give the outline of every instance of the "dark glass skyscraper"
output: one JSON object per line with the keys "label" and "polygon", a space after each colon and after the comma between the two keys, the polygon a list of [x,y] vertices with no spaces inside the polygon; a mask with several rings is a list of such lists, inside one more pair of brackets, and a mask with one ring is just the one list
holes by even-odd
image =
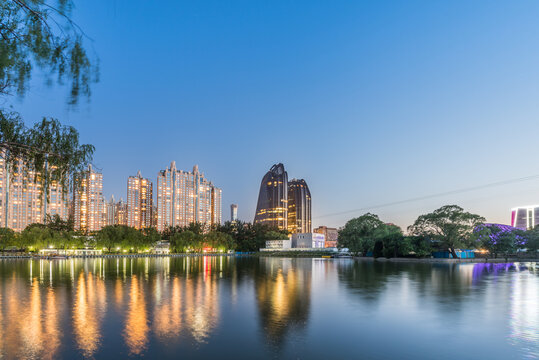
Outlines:
{"label": "dark glass skyscraper", "polygon": [[288,176],[283,164],[279,163],[272,166],[262,179],[254,222],[277,227],[282,230],[286,230],[288,228],[287,224],[288,218]]}
{"label": "dark glass skyscraper", "polygon": [[312,228],[311,211],[311,196],[310,191],[304,179],[292,179],[288,184],[288,231],[291,233],[310,233]]}

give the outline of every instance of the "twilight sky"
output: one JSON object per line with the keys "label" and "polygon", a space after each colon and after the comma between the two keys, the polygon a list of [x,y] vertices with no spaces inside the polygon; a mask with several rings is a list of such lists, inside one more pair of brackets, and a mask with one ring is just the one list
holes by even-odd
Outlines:
{"label": "twilight sky", "polygon": [[[349,218],[363,214],[365,210],[333,216],[329,214],[516,178],[539,174],[535,153],[539,131],[539,1],[351,1],[217,0],[211,1],[75,0],[74,18],[94,42],[85,41],[99,56],[102,80],[94,86],[91,100],[74,111],[66,108],[67,87],[46,87],[37,73],[29,96],[12,102],[30,124],[47,115],[77,127],[84,142],[96,145],[94,163],[103,170],[105,195],[126,198],[126,178],[139,170],[155,182],[157,173],[175,160],[179,169],[190,170],[195,163],[223,192],[223,220],[229,220],[229,203],[238,203],[240,219],[253,220],[261,178],[273,163],[283,162],[290,178],[305,178],[313,196],[313,225],[342,226]],[[421,214],[445,204],[456,204],[486,217],[488,221],[509,223],[511,206],[539,203],[539,179],[372,210],[384,220],[405,227]]]}

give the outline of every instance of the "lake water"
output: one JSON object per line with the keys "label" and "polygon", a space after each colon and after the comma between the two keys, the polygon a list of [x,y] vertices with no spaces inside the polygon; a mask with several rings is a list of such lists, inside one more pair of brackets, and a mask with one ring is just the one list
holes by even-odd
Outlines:
{"label": "lake water", "polygon": [[347,259],[308,259],[233,257],[224,257],[174,258],[36,260],[0,260],[0,358],[92,358],[115,359],[129,357],[167,358],[306,359],[479,359],[539,359],[539,263],[495,264],[463,264],[377,263]]}

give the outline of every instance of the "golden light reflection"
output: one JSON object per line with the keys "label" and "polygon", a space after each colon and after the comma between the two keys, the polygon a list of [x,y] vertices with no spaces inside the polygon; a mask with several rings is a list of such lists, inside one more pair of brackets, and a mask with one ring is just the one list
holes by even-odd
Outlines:
{"label": "golden light reflection", "polygon": [[146,310],[146,303],[144,294],[142,281],[135,275],[131,278],[130,297],[125,329],[124,330],[124,338],[129,349],[131,355],[140,355],[145,349],[147,345],[149,328]]}
{"label": "golden light reflection", "polygon": [[181,330],[182,320],[182,311],[180,281],[176,276],[172,281],[172,287],[170,295],[164,303],[156,305],[154,312],[154,331],[157,337],[164,341],[165,339],[179,336]]}
{"label": "golden light reflection", "polygon": [[[93,356],[98,349],[102,339],[102,335],[100,329],[100,324],[104,310],[105,302],[105,288],[102,280],[93,277],[92,273],[88,273],[87,280],[82,272],[81,272],[78,278],[76,289],[76,295],[73,310],[73,324],[77,345],[84,357],[89,358]],[[99,283],[95,287],[95,281]]]}
{"label": "golden light reflection", "polygon": [[38,356],[42,349],[43,341],[43,330],[41,320],[41,298],[38,280],[33,280],[31,289],[29,309],[27,321],[23,323],[23,327],[21,333],[23,341],[24,357],[26,358],[30,357],[34,358]]}
{"label": "golden light reflection", "polygon": [[[47,359],[55,358],[60,344],[60,335],[59,328],[61,320],[58,312],[55,295],[51,287],[47,289],[40,286],[38,278],[34,278],[29,287],[23,286],[14,277],[10,282],[5,313],[0,312],[1,337],[0,344],[0,358],[24,358]],[[44,291],[48,292],[43,296]]]}
{"label": "golden light reflection", "polygon": [[209,262],[207,260],[202,263],[204,273],[204,277],[198,277],[185,280],[185,317],[191,334],[195,340],[200,343],[204,343],[217,324],[219,315],[218,294],[218,287],[216,281],[207,281],[205,279],[207,272],[211,273],[211,269],[207,269]]}
{"label": "golden light reflection", "polygon": [[[190,274],[186,274],[186,260],[177,263],[181,269],[180,273],[170,274],[171,260],[156,263],[140,261],[123,262],[125,266],[121,270],[122,262],[98,260],[94,261],[74,260],[51,262],[44,260],[34,264],[35,275],[21,277],[15,270],[12,277],[4,277],[0,287],[0,358],[56,358],[65,356],[63,352],[76,350],[75,357],[88,358],[98,357],[105,342],[115,340],[105,338],[104,320],[124,312],[125,317],[121,316],[122,333],[111,336],[121,336],[129,355],[136,356],[143,355],[149,346],[151,335],[165,344],[178,342],[183,334],[189,343],[206,343],[217,326],[220,312],[218,279],[224,265],[219,259],[210,257],[189,260]],[[114,308],[107,313],[107,301],[114,303]],[[112,271],[105,274],[106,267]]]}
{"label": "golden light reflection", "polygon": [[58,312],[58,306],[56,297],[56,293],[54,292],[53,288],[48,288],[47,293],[46,305],[45,320],[46,338],[45,342],[46,346],[45,353],[46,357],[54,358],[60,345],[61,341],[61,335],[59,329],[59,324],[60,324]]}
{"label": "golden light reflection", "polygon": [[283,341],[290,325],[304,325],[308,317],[310,304],[311,278],[311,269],[305,269],[292,266],[289,260],[283,260],[279,262],[262,261],[261,266],[262,276],[257,277],[256,284],[257,300],[262,322],[267,336],[273,343],[279,343]]}

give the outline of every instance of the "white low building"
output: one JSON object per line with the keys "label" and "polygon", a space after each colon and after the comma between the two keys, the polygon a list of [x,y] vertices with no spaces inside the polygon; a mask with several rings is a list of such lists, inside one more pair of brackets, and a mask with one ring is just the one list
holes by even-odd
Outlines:
{"label": "white low building", "polygon": [[317,233],[297,233],[292,235],[292,248],[315,248],[317,249],[325,247],[325,235]]}
{"label": "white low building", "polygon": [[153,251],[154,254],[165,255],[170,253],[170,243],[167,241],[160,241],[154,246]]}
{"label": "white low building", "polygon": [[102,250],[92,249],[60,249],[50,248],[40,249],[39,252],[42,255],[51,255],[82,256],[96,256],[102,254]]}
{"label": "white low building", "polygon": [[285,240],[270,240],[266,241],[266,244],[265,249],[272,250],[290,249],[291,247],[291,242],[290,238]]}

